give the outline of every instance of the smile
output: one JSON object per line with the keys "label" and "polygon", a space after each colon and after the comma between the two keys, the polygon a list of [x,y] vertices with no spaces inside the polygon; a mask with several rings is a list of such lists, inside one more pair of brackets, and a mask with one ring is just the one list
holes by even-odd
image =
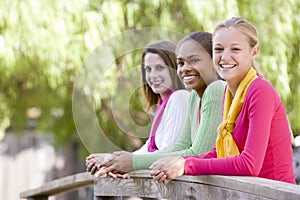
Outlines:
{"label": "smile", "polygon": [[230,69],[235,67],[237,65],[233,64],[235,65],[222,65],[221,63],[220,67],[224,69]]}
{"label": "smile", "polygon": [[163,81],[162,80],[160,81],[151,81],[150,84],[156,87],[162,84]]}
{"label": "smile", "polygon": [[184,76],[183,79],[185,82],[188,82],[192,80],[192,79],[196,77],[196,75],[186,75],[188,76]]}

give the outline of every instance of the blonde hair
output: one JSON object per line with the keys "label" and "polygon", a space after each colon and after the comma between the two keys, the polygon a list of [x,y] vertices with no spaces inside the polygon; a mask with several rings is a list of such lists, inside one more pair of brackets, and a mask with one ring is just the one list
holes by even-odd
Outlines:
{"label": "blonde hair", "polygon": [[[232,17],[220,23],[216,26],[216,27],[213,33],[213,35],[214,37],[216,33],[223,28],[228,28],[232,27],[237,29],[242,33],[247,36],[250,47],[252,48],[256,45],[258,44],[258,35],[257,30],[254,25],[244,18],[236,17]],[[261,73],[259,69],[259,64],[255,61],[254,60],[253,66],[255,70],[256,70],[258,74],[262,74]]]}

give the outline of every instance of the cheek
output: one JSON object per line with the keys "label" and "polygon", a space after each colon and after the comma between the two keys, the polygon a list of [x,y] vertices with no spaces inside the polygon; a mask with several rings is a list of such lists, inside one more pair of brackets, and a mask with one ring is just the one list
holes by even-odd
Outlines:
{"label": "cheek", "polygon": [[181,69],[179,68],[177,68],[177,74],[180,78],[181,73]]}
{"label": "cheek", "polygon": [[171,74],[167,75],[164,77],[167,82],[172,83],[173,83],[171,75],[169,75]]}
{"label": "cheek", "polygon": [[214,55],[212,59],[213,63],[213,64],[217,64],[219,60],[219,56],[218,55]]}
{"label": "cheek", "polygon": [[150,77],[149,73],[146,73],[145,76],[146,81],[149,82]]}

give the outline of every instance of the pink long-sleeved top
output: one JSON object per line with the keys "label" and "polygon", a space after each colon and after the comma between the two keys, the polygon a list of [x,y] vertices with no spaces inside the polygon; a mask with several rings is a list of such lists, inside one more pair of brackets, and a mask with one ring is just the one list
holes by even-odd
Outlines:
{"label": "pink long-sleeved top", "polygon": [[295,177],[292,164],[292,151],[290,127],[286,116],[286,112],[283,104],[273,86],[261,77],[259,77],[252,82],[247,92],[245,101],[238,118],[233,133],[233,137],[241,153],[237,156],[222,158],[218,158],[215,147],[210,152],[193,156],[184,156],[185,160],[185,175],[200,175],[211,174],[226,175],[255,176],[292,183],[295,183]]}

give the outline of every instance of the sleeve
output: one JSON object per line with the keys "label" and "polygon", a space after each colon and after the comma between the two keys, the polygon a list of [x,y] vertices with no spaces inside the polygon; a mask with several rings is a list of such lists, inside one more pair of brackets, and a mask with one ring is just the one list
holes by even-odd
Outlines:
{"label": "sleeve", "polygon": [[[198,129],[194,139],[192,141],[191,134],[191,122],[196,121],[192,119],[192,115],[189,114],[189,116],[182,134],[179,140],[171,150],[167,152],[156,152],[149,155],[141,155],[133,156],[133,166],[135,170],[142,169],[147,169],[150,165],[161,157],[176,156],[191,155],[200,154],[211,150],[215,142],[217,133],[217,127],[221,121],[222,115],[222,101],[224,90],[225,83],[217,81],[218,84],[213,84],[208,87],[205,92],[205,97],[203,94],[203,98],[201,110],[201,118],[200,125]],[[192,97],[191,99],[189,109],[189,113],[194,113],[195,105]]]}
{"label": "sleeve", "polygon": [[187,111],[188,109],[190,92],[189,92],[185,90],[179,90],[175,92],[174,92],[170,98],[166,107],[166,109],[163,115],[162,121],[157,130],[156,136],[156,143],[159,150],[162,151],[171,149],[177,141],[179,136],[182,134],[183,127],[186,121],[187,116],[188,112]]}
{"label": "sleeve", "polygon": [[[251,93],[249,90],[249,97],[246,108],[248,115],[248,119],[245,119],[249,126],[248,130],[239,130],[243,132],[246,132],[246,140],[244,148],[239,155],[231,157],[205,159],[201,158],[201,155],[192,157],[185,157],[186,160],[185,165],[185,175],[192,175],[216,174],[223,175],[234,175],[257,176],[259,173],[262,166],[266,151],[270,134],[270,128],[276,102],[274,92],[268,87],[264,85],[260,85],[260,87],[252,88]],[[237,142],[237,144],[239,139],[235,138]]]}

